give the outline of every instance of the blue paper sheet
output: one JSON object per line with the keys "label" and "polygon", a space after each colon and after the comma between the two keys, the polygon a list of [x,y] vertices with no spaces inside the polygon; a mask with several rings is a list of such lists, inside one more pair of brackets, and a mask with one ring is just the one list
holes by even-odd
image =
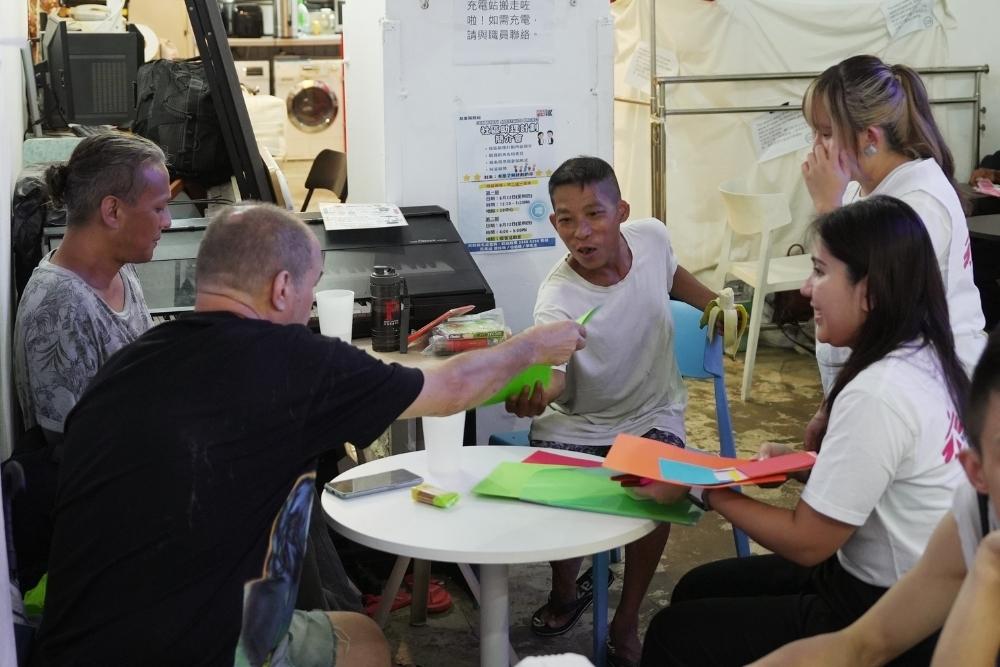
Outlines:
{"label": "blue paper sheet", "polygon": [[660,472],[663,479],[674,483],[692,486],[706,486],[719,484],[721,480],[717,476],[715,470],[699,466],[660,458],[659,462]]}

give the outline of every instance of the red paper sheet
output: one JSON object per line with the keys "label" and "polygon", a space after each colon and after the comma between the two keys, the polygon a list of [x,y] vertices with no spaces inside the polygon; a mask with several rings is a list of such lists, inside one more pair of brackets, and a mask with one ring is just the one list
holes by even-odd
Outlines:
{"label": "red paper sheet", "polygon": [[543,450],[534,452],[523,460],[524,463],[528,463],[552,465],[563,465],[581,467],[601,467],[601,461],[577,458],[576,457],[558,454]]}
{"label": "red paper sheet", "polygon": [[741,461],[734,467],[750,478],[756,479],[763,476],[778,474],[786,474],[792,472],[811,468],[815,464],[816,456],[813,452],[796,452],[796,453],[773,457],[761,460],[747,461]]}

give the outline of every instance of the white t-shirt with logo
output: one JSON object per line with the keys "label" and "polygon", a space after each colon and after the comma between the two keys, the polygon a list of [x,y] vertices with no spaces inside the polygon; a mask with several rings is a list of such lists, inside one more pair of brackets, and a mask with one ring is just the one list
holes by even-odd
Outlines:
{"label": "white t-shirt with logo", "polygon": [[531,438],[591,446],[609,446],[618,433],[642,435],[654,427],[685,438],[684,417],[687,395],[674,355],[673,324],[667,303],[677,265],[665,225],[654,218],[624,222],[620,230],[632,253],[632,264],[627,276],[612,286],[598,286],[587,281],[569,266],[568,256],[557,263],[540,286],[535,308],[536,324],[577,318],[595,306],[601,307],[587,324],[587,347],[575,353],[567,365],[558,368],[566,371],[566,389],[561,397],[532,422]]}
{"label": "white t-shirt with logo", "polygon": [[800,499],[819,513],[858,528],[837,553],[843,567],[860,581],[888,588],[917,562],[941,516],[951,507],[955,489],[966,479],[957,455],[966,445],[964,430],[951,399],[937,357],[932,348],[913,344],[901,347],[859,373],[836,398],[820,453]]}
{"label": "white t-shirt with logo", "polygon": [[[970,238],[966,217],[953,187],[934,159],[910,160],[897,167],[883,179],[870,195],[886,195],[895,197],[910,205],[921,218],[930,236],[945,289],[952,332],[955,338],[956,354],[970,376],[986,344],[985,323],[979,292],[973,280]],[[835,348],[825,343],[817,342],[816,353],[825,395],[829,393],[838,372],[850,353],[850,348]],[[852,183],[845,193],[842,203],[846,205],[864,198],[860,193],[860,185]]]}

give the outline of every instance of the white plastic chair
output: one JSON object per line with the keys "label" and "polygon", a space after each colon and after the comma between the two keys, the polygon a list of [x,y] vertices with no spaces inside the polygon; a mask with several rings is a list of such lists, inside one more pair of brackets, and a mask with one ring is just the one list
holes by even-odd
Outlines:
{"label": "white plastic chair", "polygon": [[[724,283],[731,278],[742,280],[754,289],[740,398],[745,401],[750,397],[752,376],[759,336],[765,296],[770,293],[800,288],[812,270],[810,255],[802,255],[771,257],[770,244],[772,231],[791,223],[791,215],[787,196],[783,193],[751,193],[742,178],[722,183],[719,188],[727,214],[727,226],[723,242],[718,272]],[[749,261],[732,261],[730,257],[734,234],[759,237],[757,259]]]}

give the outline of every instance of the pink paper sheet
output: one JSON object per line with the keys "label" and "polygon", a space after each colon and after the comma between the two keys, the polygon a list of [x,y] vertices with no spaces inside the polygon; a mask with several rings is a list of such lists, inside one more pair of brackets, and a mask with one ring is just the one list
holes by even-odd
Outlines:
{"label": "pink paper sheet", "polygon": [[601,461],[583,459],[567,455],[558,454],[542,450],[534,452],[523,460],[524,463],[528,463],[552,465],[564,465],[580,467],[601,467]]}

